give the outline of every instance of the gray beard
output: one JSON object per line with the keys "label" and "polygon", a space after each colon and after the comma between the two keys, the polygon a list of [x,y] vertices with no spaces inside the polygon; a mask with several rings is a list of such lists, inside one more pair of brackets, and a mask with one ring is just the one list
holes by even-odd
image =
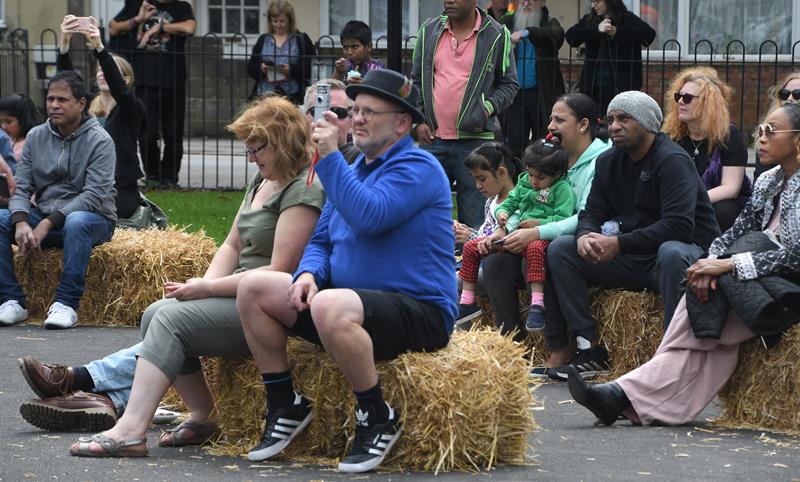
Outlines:
{"label": "gray beard", "polygon": [[530,27],[538,27],[540,23],[542,13],[540,8],[532,7],[530,13],[526,13],[521,9],[515,12],[514,17],[514,32],[526,29]]}

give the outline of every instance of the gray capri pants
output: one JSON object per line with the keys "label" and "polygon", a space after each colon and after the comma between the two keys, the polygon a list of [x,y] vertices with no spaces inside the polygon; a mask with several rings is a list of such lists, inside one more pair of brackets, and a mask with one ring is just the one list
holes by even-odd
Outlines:
{"label": "gray capri pants", "polygon": [[203,299],[180,301],[173,299],[162,299],[150,305],[143,314],[140,327],[144,341],[138,354],[161,370],[172,381],[179,375],[190,375],[202,369],[198,356],[242,357],[251,356],[242,328],[235,297],[213,297]]}

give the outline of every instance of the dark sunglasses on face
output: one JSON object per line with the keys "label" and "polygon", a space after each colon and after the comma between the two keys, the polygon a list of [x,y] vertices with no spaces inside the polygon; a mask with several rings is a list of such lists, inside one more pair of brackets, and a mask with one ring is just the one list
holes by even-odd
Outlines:
{"label": "dark sunglasses on face", "polygon": [[778,91],[778,98],[783,101],[787,101],[790,96],[796,101],[800,101],[800,89],[789,90],[784,88]]}
{"label": "dark sunglasses on face", "polygon": [[[339,120],[344,120],[350,116],[350,112],[346,108],[340,107],[331,107],[329,110],[335,113]],[[305,112],[309,115],[314,116],[314,107],[312,106]]]}
{"label": "dark sunglasses on face", "polygon": [[684,104],[690,104],[694,98],[700,97],[699,96],[687,93],[674,92],[674,99],[677,104],[682,98]]}
{"label": "dark sunglasses on face", "polygon": [[758,137],[766,136],[768,138],[772,137],[774,134],[786,132],[800,132],[800,130],[794,129],[775,130],[770,124],[762,124],[757,126],[756,133]]}

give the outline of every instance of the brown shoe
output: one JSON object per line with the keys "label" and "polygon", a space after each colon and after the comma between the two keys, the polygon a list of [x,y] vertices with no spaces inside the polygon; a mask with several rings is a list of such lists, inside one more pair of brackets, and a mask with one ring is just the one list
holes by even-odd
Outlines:
{"label": "brown shoe", "polygon": [[64,395],[74,390],[74,376],[66,366],[54,364],[52,365],[43,364],[29,356],[27,356],[18,360],[19,367],[25,379],[36,395],[43,399]]}
{"label": "brown shoe", "polygon": [[20,413],[25,420],[32,425],[46,430],[57,431],[65,431],[84,430],[96,432],[112,428],[116,422],[116,412],[112,401],[108,396],[78,390],[63,396],[25,402],[20,407]]}

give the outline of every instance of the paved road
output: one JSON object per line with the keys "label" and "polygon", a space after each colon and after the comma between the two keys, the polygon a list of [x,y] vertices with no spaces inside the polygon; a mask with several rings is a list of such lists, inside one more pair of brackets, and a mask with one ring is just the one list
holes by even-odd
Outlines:
{"label": "paved road", "polygon": [[[542,429],[533,436],[534,458],[540,464],[526,467],[504,467],[477,475],[457,474],[439,475],[436,480],[452,481],[493,480],[501,481],[554,480],[712,480],[800,480],[800,440],[757,432],[724,430],[701,422],[695,426],[670,428],[638,428],[623,424],[610,428],[593,428],[591,415],[571,401],[565,384],[549,384],[539,388],[535,395],[543,404],[534,414]],[[16,358],[29,354],[44,360],[76,364],[138,342],[138,330],[115,328],[82,328],[61,332],[46,331],[33,325],[0,329],[0,481],[101,481],[112,480],[171,481],[183,479],[237,481],[272,479],[306,481],[333,480],[434,480],[433,474],[370,474],[347,478],[327,467],[303,466],[281,461],[253,467],[244,459],[212,457],[199,450],[161,449],[153,446],[159,429],[150,430],[151,456],[142,460],[81,459],[68,456],[67,447],[79,435],[42,432],[26,424],[18,414],[18,405],[32,395],[17,369]],[[701,416],[701,420],[714,415],[712,408]]]}

